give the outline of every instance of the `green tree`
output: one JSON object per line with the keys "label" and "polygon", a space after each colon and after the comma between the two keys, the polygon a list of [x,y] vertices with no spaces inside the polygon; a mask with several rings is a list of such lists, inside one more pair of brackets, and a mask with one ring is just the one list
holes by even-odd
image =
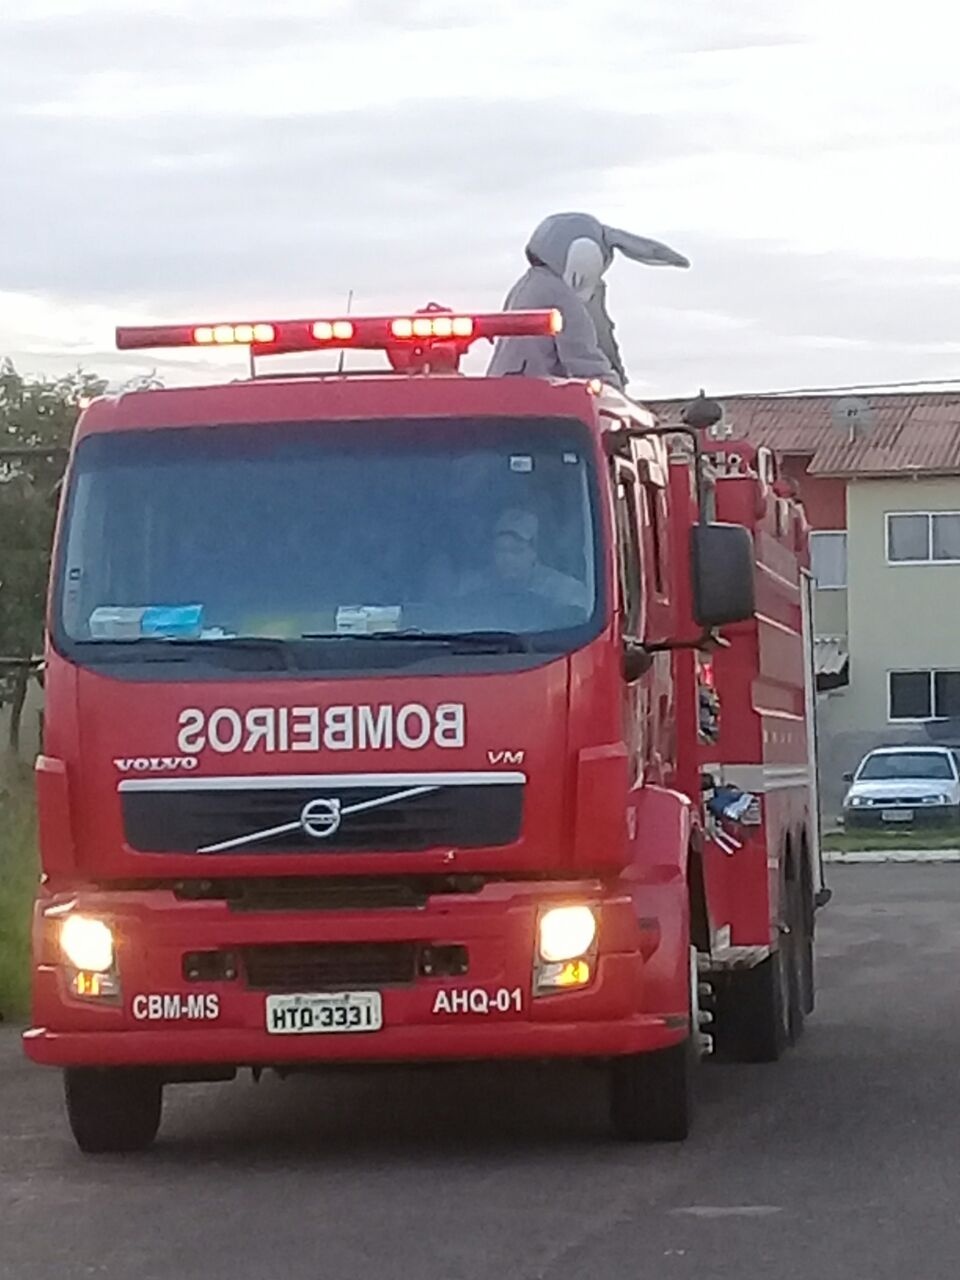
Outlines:
{"label": "green tree", "polygon": [[10,745],[15,751],[19,742],[20,717],[35,657],[41,652],[47,575],[58,488],[75,422],[84,402],[106,389],[105,381],[82,371],[52,381],[21,376],[9,360],[0,361],[0,681],[0,700],[11,704]]}

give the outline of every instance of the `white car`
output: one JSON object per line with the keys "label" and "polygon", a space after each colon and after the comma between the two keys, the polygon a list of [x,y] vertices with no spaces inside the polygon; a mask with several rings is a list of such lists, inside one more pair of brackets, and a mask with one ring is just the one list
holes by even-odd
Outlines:
{"label": "white car", "polygon": [[875,827],[899,824],[947,825],[960,821],[960,774],[956,753],[951,748],[935,746],[901,746],[876,749],[865,756],[854,774],[846,774],[844,780],[851,784],[843,801],[844,824],[850,828]]}

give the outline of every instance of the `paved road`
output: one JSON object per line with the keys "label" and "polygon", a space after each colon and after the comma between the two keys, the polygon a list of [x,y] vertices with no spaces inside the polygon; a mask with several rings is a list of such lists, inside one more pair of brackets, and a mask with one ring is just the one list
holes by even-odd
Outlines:
{"label": "paved road", "polygon": [[104,1276],[127,1280],[470,1280],[647,1280],[949,1280],[960,1252],[960,1109],[957,1105],[960,870],[955,867],[834,867],[835,899],[821,925],[821,1006],[800,1050],[776,1067],[711,1067],[704,1073],[702,1109],[695,1137],[681,1148],[625,1148],[607,1142],[596,1075],[580,1069],[477,1070],[197,1087],[171,1090],[160,1144],[147,1156],[85,1160],[74,1151],[62,1121],[57,1076],[22,1064],[12,1032],[0,1031],[0,1268],[2,1280]]}

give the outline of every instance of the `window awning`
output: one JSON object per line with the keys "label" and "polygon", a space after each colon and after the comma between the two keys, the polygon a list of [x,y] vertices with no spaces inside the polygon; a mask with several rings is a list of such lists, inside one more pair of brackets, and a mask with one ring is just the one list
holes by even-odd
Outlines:
{"label": "window awning", "polygon": [[849,685],[849,656],[846,637],[829,637],[817,637],[814,641],[814,666],[816,678],[816,687],[818,691],[827,691]]}

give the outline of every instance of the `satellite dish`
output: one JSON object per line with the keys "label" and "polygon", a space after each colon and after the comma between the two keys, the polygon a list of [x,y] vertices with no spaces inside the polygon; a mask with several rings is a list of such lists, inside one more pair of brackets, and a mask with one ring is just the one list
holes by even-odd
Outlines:
{"label": "satellite dish", "polygon": [[851,442],[868,435],[874,425],[874,411],[866,399],[854,396],[849,396],[834,401],[831,408],[831,415],[834,426],[846,434]]}

